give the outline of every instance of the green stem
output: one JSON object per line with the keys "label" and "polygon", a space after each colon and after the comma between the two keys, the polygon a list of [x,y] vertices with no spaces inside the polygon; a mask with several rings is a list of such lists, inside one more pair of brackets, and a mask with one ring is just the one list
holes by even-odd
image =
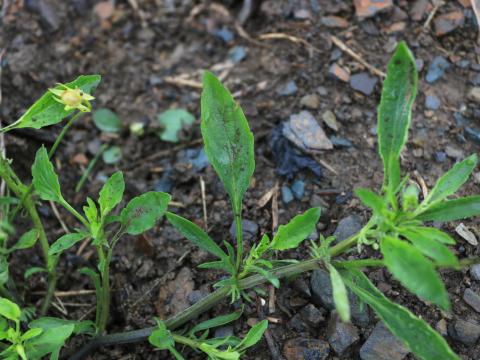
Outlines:
{"label": "green stem", "polygon": [[61,204],[61,205],[73,215],[88,229],[90,228],[90,225],[86,219],[75,209],[66,201],[62,199]]}
{"label": "green stem", "polygon": [[[95,338],[69,358],[72,360],[79,360],[83,359],[96,348],[119,344],[131,343],[146,340],[157,327],[148,328],[103,336]],[[180,313],[166,320],[165,323],[168,329],[173,330],[196,318],[201,314],[207,311],[229,296],[229,287],[222,287]],[[312,270],[319,269],[321,265],[319,260],[313,259],[282,267],[272,270],[271,274],[278,278],[293,276]],[[341,242],[329,250],[332,257],[340,255],[356,244],[357,234]],[[267,281],[262,275],[254,275],[239,281],[239,288],[243,290],[257,286]]]}
{"label": "green stem", "polygon": [[236,267],[238,273],[240,271],[240,267],[242,263],[243,253],[243,235],[242,224],[241,213],[235,215],[236,239],[237,245],[237,252]]}
{"label": "green stem", "polygon": [[[52,158],[56,150],[68,131],[73,125],[84,113],[82,112],[77,112],[74,116],[73,115],[62,129],[60,133],[57,137],[52,147],[49,151],[48,155],[50,160]],[[24,194],[21,198],[21,200],[10,214],[9,221],[12,223],[19,211],[24,205],[27,198],[32,194],[33,190],[33,183],[31,183]]]}
{"label": "green stem", "polygon": [[347,268],[352,268],[373,267],[377,267],[384,266],[384,264],[383,260],[379,259],[359,259],[359,260],[337,261],[333,261],[332,264],[333,265],[340,267]]}
{"label": "green stem", "polygon": [[45,314],[50,304],[56,284],[56,279],[55,266],[51,266],[49,258],[49,245],[46,233],[38,213],[36,209],[34,201],[30,195],[25,196],[29,188],[21,182],[6,159],[2,155],[0,158],[0,176],[5,182],[10,190],[19,198],[25,199],[23,205],[31,220],[35,229],[38,231],[39,241],[44,257],[46,266],[49,272],[49,278],[50,282],[48,288],[47,293],[44,299],[41,310],[41,315]]}
{"label": "green stem", "polygon": [[111,260],[112,254],[112,249],[109,249],[107,255],[103,264],[101,275],[102,283],[101,296],[100,302],[102,303],[101,310],[98,321],[97,333],[100,334],[104,333],[105,331],[109,316],[110,304],[110,279],[109,268]]}

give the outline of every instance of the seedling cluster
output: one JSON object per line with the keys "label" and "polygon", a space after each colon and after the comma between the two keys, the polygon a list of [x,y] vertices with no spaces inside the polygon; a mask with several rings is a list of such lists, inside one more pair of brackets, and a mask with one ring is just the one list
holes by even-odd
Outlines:
{"label": "seedling cluster", "polygon": [[[451,310],[448,294],[438,271],[442,267],[458,269],[470,260],[458,260],[448,246],[456,243],[452,237],[438,229],[425,224],[430,221],[452,221],[480,214],[480,196],[452,197],[477,166],[477,156],[473,155],[458,163],[440,178],[429,194],[422,199],[418,187],[400,172],[400,154],[407,140],[412,108],[417,93],[417,73],[414,59],[406,44],[400,43],[389,64],[378,113],[378,147],[384,167],[384,181],[379,193],[366,189],[356,189],[356,195],[371,212],[371,218],[357,234],[332,246],[335,238],[320,235],[318,241],[310,241],[310,259],[299,261],[282,257],[282,251],[296,248],[314,232],[321,213],[321,208],[312,208],[296,216],[271,235],[266,234],[245,253],[243,244],[242,202],[254,172],[254,139],[242,110],[229,92],[212,73],[205,72],[201,102],[201,128],[206,154],[228,193],[235,222],[236,241],[216,241],[193,222],[167,210],[171,198],[169,194],[153,191],[138,195],[121,208],[125,186],[122,172],[116,172],[105,182],[96,201],[87,197],[82,211],[77,210],[63,195],[52,159],[67,130],[85,113],[90,112],[93,93],[100,81],[99,75],[81,76],[71,83],[58,85],[48,91],[17,121],[1,130],[5,132],[21,128],[38,129],[68,120],[52,148],[48,150],[43,146],[36,153],[30,185],[22,182],[11,167],[11,160],[0,156],[0,177],[7,184],[8,194],[0,199],[0,341],[1,357],[8,359],[39,359],[48,354],[51,359],[58,359],[62,348],[70,337],[81,334],[93,337],[83,348],[75,352],[70,359],[82,359],[97,347],[148,339],[153,348],[169,351],[176,359],[182,359],[185,347],[204,353],[210,359],[236,360],[261,339],[268,326],[268,320],[259,321],[241,338],[234,336],[219,338],[210,336],[210,329],[236,321],[241,317],[243,308],[196,324],[192,321],[226,298],[233,302],[251,301],[246,290],[267,282],[278,288],[281,278],[321,268],[330,272],[334,302],[341,319],[346,322],[350,320],[349,289],[373,310],[385,324],[419,359],[459,359],[444,339],[423,320],[383,295],[360,269],[367,267],[385,267],[408,291],[446,311]],[[158,326],[129,332],[106,335],[110,310],[110,265],[115,247],[124,235],[138,235],[153,228],[162,217],[195,245],[209,253],[214,259],[198,267],[219,270],[225,274],[214,286],[216,290],[189,308],[169,319],[156,319]],[[94,321],[80,321],[46,317],[58,276],[56,269],[60,256],[76,244],[87,240],[97,253],[97,267],[78,269],[83,274],[91,278],[96,294],[96,312]],[[48,288],[41,309],[27,308],[15,290],[17,286],[9,274],[9,259],[15,251],[33,247],[38,240],[44,256],[44,266],[27,268],[25,278],[41,272],[47,274]],[[78,220],[78,228],[54,241],[49,241],[37,209],[38,200],[56,202]],[[15,218],[23,213],[30,218],[33,227],[12,244],[11,238],[17,238],[14,228]],[[367,245],[377,251],[375,257],[359,260],[343,260],[341,255],[353,251],[362,252]]]}

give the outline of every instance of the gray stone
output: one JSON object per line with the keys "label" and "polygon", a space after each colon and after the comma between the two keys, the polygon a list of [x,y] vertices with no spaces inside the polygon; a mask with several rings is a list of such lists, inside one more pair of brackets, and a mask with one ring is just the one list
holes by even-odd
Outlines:
{"label": "gray stone", "polygon": [[309,325],[315,328],[317,328],[320,323],[324,321],[325,321],[325,315],[324,317],[325,312],[323,309],[321,310],[316,307],[312,304],[307,305],[301,309],[299,313],[303,320]]}
{"label": "gray stone", "polygon": [[292,191],[288,186],[284,185],[283,185],[281,189],[282,199],[282,201],[286,204],[290,203],[294,198]]}
{"label": "gray stone", "polygon": [[359,339],[358,329],[350,323],[346,323],[342,322],[336,312],[332,312],[332,315],[329,322],[327,329],[327,339],[330,345],[337,354],[341,356],[344,352],[348,350],[350,346],[356,343]]}
{"label": "gray stone", "polygon": [[[333,297],[333,292],[328,272],[321,270],[315,270],[312,274],[310,281],[310,285],[312,296],[312,300],[315,305],[323,307],[328,310],[334,310],[335,308]],[[349,290],[348,295],[350,304],[352,320],[353,323],[359,326],[364,327],[368,325],[370,320],[369,311],[368,307],[360,302],[357,296],[356,296]]]}
{"label": "gray stone", "polygon": [[296,84],[294,81],[290,81],[280,86],[277,90],[277,94],[281,96],[288,96],[292,95],[296,93],[298,89]]}
{"label": "gray stone", "polygon": [[441,102],[439,98],[433,95],[427,95],[425,101],[425,107],[430,110],[436,110],[440,108],[441,104]]}
{"label": "gray stone", "polygon": [[362,227],[362,220],[359,216],[355,215],[351,215],[347,217],[340,220],[334,233],[335,238],[335,244],[346,239],[360,231]]}
{"label": "gray stone", "polygon": [[301,105],[311,109],[318,109],[318,108],[320,104],[320,99],[318,95],[316,94],[308,94],[310,95],[306,95],[301,98],[300,103]]}
{"label": "gray stone", "polygon": [[309,111],[301,111],[300,113],[291,115],[289,120],[285,122],[282,131],[283,135],[295,145],[304,151],[308,152],[317,153],[321,150],[329,150],[334,147],[326,135],[324,131],[315,118]]}
{"label": "gray stone", "polygon": [[463,296],[464,301],[469,305],[476,311],[480,313],[480,296],[470,288],[467,288],[464,293]]}
{"label": "gray stone", "polygon": [[450,63],[445,58],[441,56],[436,56],[433,60],[430,65],[426,76],[426,81],[429,83],[433,83],[443,77],[446,71],[450,67]]}
{"label": "gray stone", "polygon": [[330,352],[329,344],[323,340],[303,338],[294,338],[286,341],[283,348],[283,354],[287,360],[325,360],[328,356]]}
{"label": "gray stone", "polygon": [[470,273],[471,277],[475,280],[480,280],[480,264],[474,264],[470,269]]}
{"label": "gray stone", "polygon": [[460,342],[466,345],[473,345],[477,341],[480,336],[480,324],[472,321],[466,321],[461,319],[455,321],[453,326],[449,327],[448,332],[451,337],[455,340]]}
{"label": "gray stone", "polygon": [[[258,232],[259,228],[258,224],[250,220],[243,219],[242,222],[242,230],[244,241],[249,241],[255,238]],[[235,222],[233,222],[230,228],[230,234],[233,240],[236,240],[236,231]]]}
{"label": "gray stone", "polygon": [[470,89],[468,93],[468,99],[475,102],[480,103],[480,87],[474,87]]}
{"label": "gray stone", "polygon": [[372,76],[367,72],[363,72],[361,73],[355,74],[350,77],[350,85],[353,89],[362,93],[368,96],[372,94],[375,88],[375,86],[378,81],[377,77]]}
{"label": "gray stone", "polygon": [[302,180],[297,180],[292,184],[291,188],[293,195],[297,200],[302,200],[305,190],[305,182]]}
{"label": "gray stone", "polygon": [[382,322],[378,322],[371,334],[360,350],[360,358],[363,360],[401,360],[405,358],[409,352],[403,343],[399,340],[384,326]]}

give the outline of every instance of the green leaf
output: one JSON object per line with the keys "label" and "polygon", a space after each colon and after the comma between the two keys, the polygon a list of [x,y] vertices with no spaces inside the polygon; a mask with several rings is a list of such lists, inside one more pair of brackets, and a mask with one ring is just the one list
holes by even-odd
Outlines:
{"label": "green leaf", "polygon": [[54,329],[66,325],[74,325],[73,334],[79,335],[80,334],[92,334],[94,331],[94,323],[89,320],[80,321],[63,319],[59,318],[51,317],[42,317],[32,321],[28,324],[29,328],[40,328],[44,330]]}
{"label": "green leaf", "polygon": [[437,273],[432,263],[422,255],[420,251],[403,241],[385,235],[381,240],[381,251],[384,257],[384,262],[386,266],[395,278],[401,282],[407,289],[421,298],[436,304],[443,309],[448,311],[450,307],[448,296],[444,285],[440,277]]}
{"label": "green leaf", "polygon": [[446,173],[441,177],[439,179],[432,190],[424,201],[423,204],[427,205],[444,199],[453,194],[464,184],[477,165],[478,159],[476,154],[472,154],[471,156],[456,164]]}
{"label": "green leaf", "polygon": [[114,164],[118,162],[122,157],[122,152],[120,147],[118,146],[111,146],[102,153],[102,158],[106,165],[107,164]]}
{"label": "green leaf", "polygon": [[122,171],[117,171],[109,178],[100,191],[98,203],[99,203],[102,216],[106,215],[118,205],[121,201],[124,193],[125,185]]}
{"label": "green leaf", "polygon": [[236,349],[240,349],[242,351],[254,345],[261,340],[262,337],[265,331],[267,330],[268,326],[268,320],[262,320],[251,328],[244,338],[236,348]]}
{"label": "green leaf", "polygon": [[287,225],[280,225],[271,243],[271,248],[277,250],[284,250],[298,247],[301,242],[314,232],[317,223],[320,217],[321,209],[319,208],[311,208],[302,214],[295,216]]}
{"label": "green leaf", "polygon": [[163,321],[157,319],[158,328],[152,332],[148,339],[150,343],[157,348],[161,350],[169,349],[169,348],[173,347],[175,343],[170,331],[167,328]]}
{"label": "green leaf", "polygon": [[28,340],[39,335],[43,332],[43,329],[33,327],[28,330],[23,334],[22,334],[21,338],[23,341]]}
{"label": "green leaf", "polygon": [[394,335],[404,342],[413,353],[419,358],[423,360],[461,360],[450,348],[446,341],[425,322],[414,315],[407,309],[390,301],[375,287],[363,273],[357,270],[342,270],[341,273],[346,284],[360,299],[371,307]]}
{"label": "green leaf", "polygon": [[421,237],[426,240],[431,240],[450,245],[454,245],[456,242],[450,235],[436,228],[431,227],[417,226],[413,226],[406,228],[401,228],[398,230],[402,233],[406,231],[413,234],[410,236]]}
{"label": "green leaf", "polygon": [[6,284],[9,278],[9,265],[7,260],[5,256],[1,256],[0,259],[0,285],[2,285]]}
{"label": "green leaf", "polygon": [[226,315],[218,316],[208,320],[202,322],[194,326],[189,332],[190,334],[194,334],[197,332],[225,325],[238,319],[242,314],[243,308],[239,310]]}
{"label": "green leaf", "polygon": [[385,178],[384,183],[387,187],[389,196],[392,197],[395,190],[398,186],[400,182],[400,168],[399,159],[401,151],[407,140],[409,126],[410,126],[412,106],[416,96],[418,77],[416,67],[415,60],[406,43],[402,41],[398,46],[388,65],[386,78],[383,85],[380,104],[378,108],[378,134],[379,150],[384,166],[384,174]]}
{"label": "green leaf", "polygon": [[252,265],[251,264],[250,268],[262,276],[268,281],[276,288],[280,288],[280,282],[278,278],[267,270],[258,266]]}
{"label": "green leaf", "polygon": [[431,206],[425,211],[416,216],[416,219],[424,221],[442,221],[442,222],[458,220],[480,215],[480,196],[478,195],[471,196],[450,200],[446,200]]}
{"label": "green leaf", "polygon": [[122,123],[120,119],[114,112],[109,109],[105,108],[101,108],[93,112],[93,120],[95,124],[98,129],[104,132],[117,133],[122,129]]}
{"label": "green leaf", "polygon": [[[0,130],[3,132],[18,128],[33,128],[38,129],[58,123],[75,111],[73,110],[64,110],[65,105],[62,104],[54,100],[54,96],[50,91],[46,91],[42,97],[35,102],[16,122]],[[71,88],[79,87],[84,93],[92,94],[100,82],[102,76],[98,75],[82,75],[73,81],[65,84],[65,85]],[[54,88],[60,88],[58,85]]]}
{"label": "green leaf", "polygon": [[47,272],[48,271],[44,268],[40,267],[32,267],[28,269],[27,269],[24,274],[24,278],[25,280],[37,273],[43,272]]}
{"label": "green leaf", "polygon": [[455,267],[459,265],[457,257],[443,244],[430,238],[426,238],[422,236],[418,236],[415,231],[410,231],[407,229],[400,232],[403,236],[407,238],[413,245],[416,248],[425,255],[429,257],[435,261],[436,265],[447,266]]}
{"label": "green leaf", "polygon": [[254,139],[242,110],[230,93],[212,73],[205,72],[203,80],[203,90],[201,98],[201,129],[207,157],[223,183],[232,203],[234,214],[239,215],[241,211],[243,197],[248,187],[255,168],[254,153]]}
{"label": "green leaf", "polygon": [[50,247],[49,252],[48,252],[50,256],[56,255],[70,248],[80,241],[84,239],[88,236],[88,233],[70,233],[62,236],[53,243]]}
{"label": "green leaf", "polygon": [[342,321],[346,322],[350,321],[350,308],[347,290],[341,276],[333,265],[327,263],[330,274],[330,279],[332,286],[332,290],[335,307]]}
{"label": "green leaf", "polygon": [[59,181],[57,175],[54,170],[54,168],[49,158],[46,148],[43,146],[37,151],[35,160],[32,166],[32,170],[33,184],[36,191],[42,200],[49,200],[57,202],[63,202],[63,197],[61,193]]}
{"label": "green leaf", "polygon": [[158,220],[162,217],[166,210],[171,198],[169,194],[161,192],[150,191],[132,199],[122,211],[120,216],[122,225],[127,233],[133,235],[138,235],[152,228]]}
{"label": "green leaf", "polygon": [[355,190],[355,193],[360,199],[364,205],[372,209],[375,214],[380,214],[385,208],[385,202],[383,198],[369,189],[359,188]]}
{"label": "green leaf", "polygon": [[194,116],[186,110],[182,109],[171,109],[157,115],[157,119],[159,123],[164,129],[158,133],[161,140],[169,142],[179,142],[178,133],[185,127],[190,127],[195,120]]}
{"label": "green leaf", "polygon": [[31,247],[34,246],[38,238],[38,232],[35,228],[23,234],[18,241],[10,250],[13,250],[26,249]]}
{"label": "green leaf", "polygon": [[0,298],[0,316],[2,316],[7,319],[17,322],[20,320],[21,315],[21,311],[18,305],[11,301],[5,298]]}
{"label": "green leaf", "polygon": [[48,354],[52,354],[51,359],[58,359],[58,355],[66,340],[72,335],[74,328],[74,324],[70,324],[44,330],[41,334],[25,342],[25,348],[29,359],[39,359]]}
{"label": "green leaf", "polygon": [[7,205],[15,205],[19,203],[19,199],[14,197],[8,196],[0,196],[0,206]]}
{"label": "green leaf", "polygon": [[89,197],[87,197],[87,203],[88,205],[83,207],[83,210],[86,217],[88,221],[92,226],[97,225],[98,219],[98,210],[96,205],[94,201]]}
{"label": "green leaf", "polygon": [[224,259],[228,257],[226,253],[198,226],[192,222],[180,216],[170,212],[167,212],[166,215],[168,221],[184,236],[190,241],[202,249],[212,254],[221,259]]}

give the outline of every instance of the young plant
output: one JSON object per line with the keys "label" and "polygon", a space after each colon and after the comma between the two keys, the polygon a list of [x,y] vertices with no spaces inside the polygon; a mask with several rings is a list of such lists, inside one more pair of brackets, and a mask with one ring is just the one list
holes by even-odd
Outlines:
{"label": "young plant", "polygon": [[[167,350],[174,356],[176,360],[183,360],[184,358],[175,348],[175,344],[187,346],[194,350],[203,352],[207,355],[209,360],[238,360],[245,351],[260,341],[268,325],[268,321],[264,320],[253,326],[248,332],[243,339],[232,336],[220,338],[208,338],[209,330],[216,327],[222,326],[238,319],[241,315],[243,311],[237,311],[230,314],[220,316],[207,320],[196,325],[185,334],[179,334],[169,331],[163,321],[157,319],[157,327],[148,338],[149,342],[158,349],[163,350]],[[202,332],[200,336],[196,336],[198,332]]]}
{"label": "young plant", "polygon": [[18,359],[27,360],[39,360],[49,354],[51,360],[57,360],[61,349],[66,341],[71,335],[76,334],[88,333],[91,327],[89,321],[79,322],[48,318],[42,318],[33,321],[28,324],[28,330],[24,331],[21,322],[26,322],[27,315],[26,311],[22,312],[18,305],[5,298],[0,298],[0,343],[2,350],[0,353],[2,359],[14,360]]}
{"label": "young plant", "polygon": [[[83,113],[90,110],[90,102],[93,98],[92,94],[98,85],[101,79],[99,75],[82,75],[70,83],[60,84],[46,92],[15,122],[6,127],[0,129],[1,133],[20,128],[32,128],[37,129],[59,123],[66,118],[70,117],[55,141],[48,154],[49,159],[53,156],[57,148],[67,132]],[[5,183],[8,189],[14,196],[14,201],[4,208],[6,211],[2,220],[2,224],[12,224],[22,207],[30,218],[40,243],[45,260],[45,268],[31,268],[25,273],[26,277],[40,271],[48,271],[48,289],[40,313],[45,314],[48,309],[57,282],[56,263],[49,262],[50,258],[48,254],[49,244],[42,222],[37,211],[33,191],[33,185],[25,185],[11,167],[11,162],[1,154],[0,159],[0,177]],[[9,207],[15,203],[14,209]],[[6,240],[2,243],[6,246]]]}
{"label": "young plant", "polygon": [[[372,210],[372,217],[357,234],[332,246],[333,238],[320,237],[320,243],[311,245],[312,259],[281,266],[270,258],[272,251],[297,247],[314,229],[320,215],[319,209],[311,209],[279,228],[271,241],[267,235],[263,236],[258,244],[253,245],[248,255],[243,255],[241,219],[241,201],[253,172],[253,140],[243,113],[230,94],[211,73],[205,73],[202,97],[202,130],[207,154],[211,163],[224,184],[231,201],[237,232],[237,252],[231,244],[224,241],[225,251],[202,230],[191,222],[171,213],[167,213],[167,219],[188,239],[219,259],[200,267],[224,270],[231,277],[216,284],[220,288],[185,311],[165,321],[162,332],[172,331],[210,308],[227,296],[237,299],[243,291],[267,281],[278,287],[280,278],[324,267],[330,274],[335,305],[342,320],[347,322],[350,318],[349,291],[353,292],[363,303],[367,303],[393,334],[399,338],[418,358],[429,360],[444,359],[459,359],[444,339],[425,322],[403,307],[386,298],[359,269],[366,267],[385,266],[398,281],[414,294],[446,311],[451,310],[448,295],[438,271],[442,267],[456,268],[472,262],[468,259],[460,261],[447,246],[456,243],[449,235],[436,228],[428,227],[426,221],[452,221],[480,214],[480,196],[450,199],[477,166],[477,156],[473,155],[456,165],[440,178],[430,194],[421,199],[417,186],[406,176],[402,179],[400,169],[400,154],[407,140],[412,108],[417,91],[417,74],[414,58],[405,43],[401,42],[389,64],[378,113],[379,152],[384,164],[384,184],[379,194],[367,189],[357,189],[356,193],[363,203]],[[99,339],[85,348],[87,352],[95,346],[114,344],[120,337],[123,342],[140,340],[155,329],[140,331],[109,336]],[[381,257],[353,260],[341,260],[335,258],[356,248],[360,253],[365,246],[371,246]],[[174,346],[171,339],[168,346]]]}

